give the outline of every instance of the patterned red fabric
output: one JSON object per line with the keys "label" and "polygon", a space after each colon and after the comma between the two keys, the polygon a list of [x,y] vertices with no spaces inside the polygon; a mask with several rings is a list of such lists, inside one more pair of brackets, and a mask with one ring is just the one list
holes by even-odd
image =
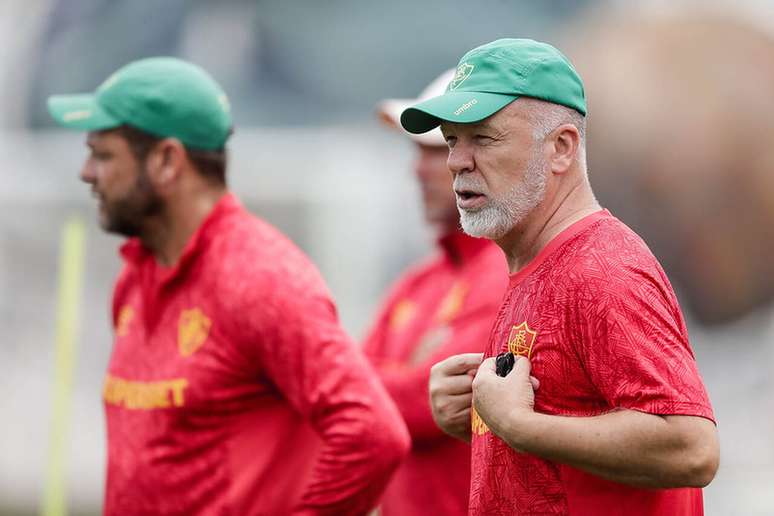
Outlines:
{"label": "patterned red fabric", "polygon": [[192,238],[175,268],[164,268],[134,239],[121,248],[127,262],[116,285],[114,300],[115,341],[104,391],[108,436],[108,469],[105,506],[106,515],[199,515],[364,514],[374,506],[410,442],[396,408],[361,352],[340,328],[333,303],[317,270],[287,238],[248,213],[230,193],[223,198]]}
{"label": "patterned red fabric", "polygon": [[412,438],[412,450],[391,481],[382,499],[381,509],[383,516],[463,515],[467,513],[470,477],[470,446],[443,433],[434,423],[429,404],[428,384],[430,367],[438,361],[457,353],[483,351],[497,311],[508,283],[507,264],[501,250],[492,241],[471,238],[461,233],[454,233],[440,240],[442,253],[408,272],[392,288],[365,342],[366,354],[376,366],[383,381],[405,420]]}
{"label": "patterned red fabric", "polygon": [[[508,349],[531,357],[533,375],[541,381],[535,400],[536,412],[569,416],[596,416],[620,407],[660,415],[681,414],[715,419],[694,358],[678,303],[664,272],[643,241],[625,225],[604,210],[580,220],[555,238],[528,266],[511,277],[510,287],[492,330],[486,356],[493,356]],[[473,413],[471,515],[557,514],[570,515],[698,515],[703,514],[701,489],[639,489],[604,480],[571,467],[514,451],[490,431],[477,415]]]}

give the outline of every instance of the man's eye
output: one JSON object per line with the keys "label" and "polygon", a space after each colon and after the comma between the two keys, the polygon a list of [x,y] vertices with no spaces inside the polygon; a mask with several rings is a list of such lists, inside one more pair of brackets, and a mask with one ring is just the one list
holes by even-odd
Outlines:
{"label": "man's eye", "polygon": [[487,143],[493,141],[493,138],[489,136],[485,135],[475,135],[475,137],[474,137],[478,142],[483,143]]}

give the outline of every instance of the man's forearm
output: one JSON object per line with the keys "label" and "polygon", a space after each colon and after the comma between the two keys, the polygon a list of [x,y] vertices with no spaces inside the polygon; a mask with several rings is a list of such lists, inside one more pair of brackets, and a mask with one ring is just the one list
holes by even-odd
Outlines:
{"label": "man's forearm", "polygon": [[364,514],[376,504],[390,477],[408,450],[410,441],[402,420],[386,396],[373,395],[373,399],[381,401],[372,405],[360,406],[355,403],[343,409],[333,411],[314,423],[320,433],[322,445],[310,482],[305,491],[298,512],[305,515],[307,510],[315,514]]}
{"label": "man's forearm", "polygon": [[712,479],[717,468],[717,440],[713,423],[702,418],[686,416],[659,416],[628,410],[621,410],[596,417],[567,417],[525,412],[515,412],[498,420],[487,422],[493,432],[515,449],[578,468],[606,479],[634,486],[657,488],[704,486]]}

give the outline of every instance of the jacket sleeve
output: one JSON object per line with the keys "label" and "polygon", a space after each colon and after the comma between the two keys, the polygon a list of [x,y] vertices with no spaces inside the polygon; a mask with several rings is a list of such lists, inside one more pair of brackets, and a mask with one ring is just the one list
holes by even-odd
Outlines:
{"label": "jacket sleeve", "polygon": [[264,372],[290,404],[310,422],[323,441],[321,452],[295,514],[364,515],[375,506],[390,477],[408,450],[410,442],[405,426],[395,406],[361,351],[341,328],[332,302],[326,294],[305,292],[285,283],[264,291],[264,295],[253,301],[255,317],[247,320],[248,331],[257,341],[257,358]]}

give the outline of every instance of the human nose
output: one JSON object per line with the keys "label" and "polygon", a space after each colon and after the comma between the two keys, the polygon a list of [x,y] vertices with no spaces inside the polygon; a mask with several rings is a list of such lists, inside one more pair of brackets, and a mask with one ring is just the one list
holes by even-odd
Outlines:
{"label": "human nose", "polygon": [[455,175],[471,171],[476,167],[471,148],[469,146],[458,140],[454,146],[450,148],[447,162],[447,166],[454,176]]}
{"label": "human nose", "polygon": [[80,174],[80,180],[88,184],[96,184],[96,169],[91,159],[87,159],[83,165]]}

